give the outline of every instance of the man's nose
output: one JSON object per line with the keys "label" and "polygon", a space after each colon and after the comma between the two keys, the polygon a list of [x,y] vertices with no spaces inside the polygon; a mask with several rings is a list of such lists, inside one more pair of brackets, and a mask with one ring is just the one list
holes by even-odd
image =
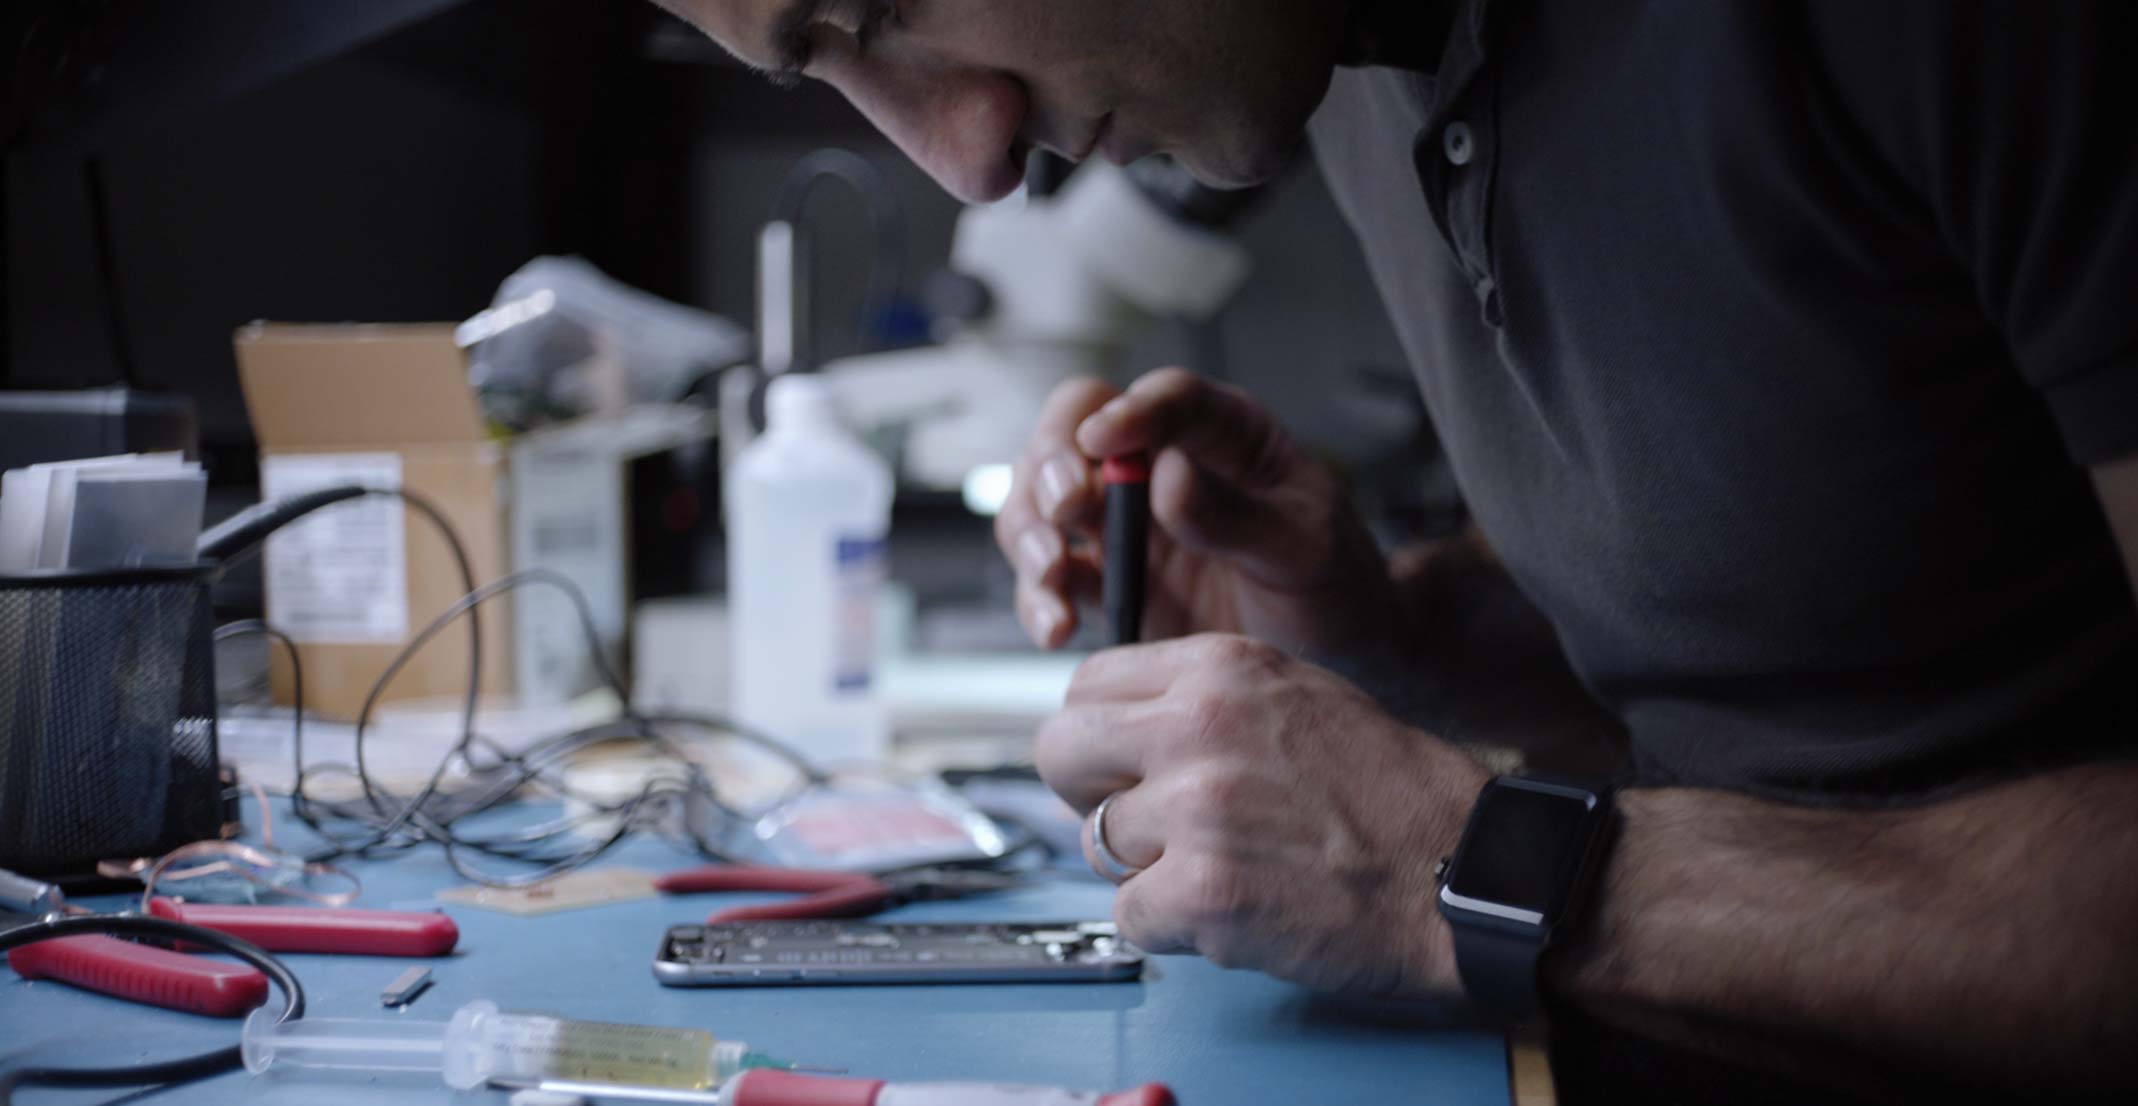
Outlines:
{"label": "man's nose", "polygon": [[1018,134],[1029,108],[1029,95],[1021,82],[1005,74],[976,70],[917,73],[842,89],[861,111],[911,159],[960,200],[967,203],[989,203],[1006,196],[1022,182],[1022,168],[1014,160]]}

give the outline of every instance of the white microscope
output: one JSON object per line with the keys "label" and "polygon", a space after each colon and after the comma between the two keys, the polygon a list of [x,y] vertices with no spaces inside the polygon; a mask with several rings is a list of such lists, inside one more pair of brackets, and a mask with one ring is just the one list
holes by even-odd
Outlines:
{"label": "white microscope", "polygon": [[[1076,375],[1112,376],[1130,339],[1162,318],[1207,321],[1236,293],[1251,269],[1245,249],[1218,230],[1245,198],[1201,190],[1170,164],[1140,164],[1126,171],[1095,161],[1076,170],[1059,190],[1043,196],[1029,186],[998,204],[965,208],[957,222],[950,265],[964,289],[953,317],[937,316],[934,345],[840,359],[817,370],[831,383],[847,417],[864,435],[887,425],[905,429],[899,478],[908,489],[965,492],[977,510],[1007,490],[1007,464],[1017,455],[1051,390]],[[806,326],[806,253],[794,222],[779,218],[765,225],[759,240],[759,370],[729,373],[721,394],[723,452],[729,457],[753,436],[747,399],[758,380],[796,369],[798,344]]]}

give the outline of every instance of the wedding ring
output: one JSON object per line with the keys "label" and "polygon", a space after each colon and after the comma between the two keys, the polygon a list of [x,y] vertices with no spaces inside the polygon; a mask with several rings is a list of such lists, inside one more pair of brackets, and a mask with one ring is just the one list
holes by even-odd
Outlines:
{"label": "wedding ring", "polygon": [[1091,853],[1095,859],[1094,867],[1100,875],[1117,885],[1140,873],[1144,869],[1125,864],[1108,845],[1105,834],[1105,817],[1111,805],[1121,792],[1115,792],[1102,800],[1092,814],[1088,839]]}

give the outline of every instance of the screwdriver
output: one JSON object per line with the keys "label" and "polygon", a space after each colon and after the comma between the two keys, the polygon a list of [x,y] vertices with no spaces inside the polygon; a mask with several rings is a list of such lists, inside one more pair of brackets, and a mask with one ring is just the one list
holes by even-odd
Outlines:
{"label": "screwdriver", "polygon": [[1139,640],[1146,592],[1149,521],[1149,488],[1151,464],[1148,454],[1138,453],[1109,457],[1101,463],[1101,479],[1106,489],[1103,540],[1103,604],[1112,625],[1113,645],[1133,644]]}

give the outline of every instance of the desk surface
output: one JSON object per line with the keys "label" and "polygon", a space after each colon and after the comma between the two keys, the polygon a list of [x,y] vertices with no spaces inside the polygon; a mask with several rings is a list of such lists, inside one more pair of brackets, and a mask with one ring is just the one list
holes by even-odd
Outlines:
{"label": "desk surface", "polygon": [[[1114,1090],[1153,1081],[1168,1083],[1186,1106],[1426,1102],[1501,1106],[1510,1100],[1507,1051],[1498,1035],[1444,1028],[1432,1012],[1330,1001],[1254,973],[1223,971],[1195,957],[1154,957],[1141,983],[1032,986],[843,987],[679,990],[658,986],[649,972],[654,947],[666,926],[702,919],[713,898],[640,900],[526,919],[449,904],[463,938],[451,958],[418,962],[355,957],[289,956],[317,1016],[394,1017],[379,1007],[379,992],[412,962],[431,966],[436,984],[401,1016],[441,1021],[472,998],[586,1019],[700,1027],[806,1063],[897,1080],[987,1080]],[[161,1011],[0,972],[0,1066],[126,1064],[199,1051],[235,1041],[236,1023]],[[454,1095],[423,1078],[250,1078],[240,1071],[153,1096],[159,1106],[243,1102],[322,1106],[377,1102],[504,1103],[502,1092]],[[1062,920],[1108,917],[1111,887],[1066,877],[979,900],[911,906],[887,917],[903,920]],[[361,906],[429,909],[435,892],[456,882],[435,848],[356,868],[366,883]],[[604,865],[664,870],[688,861],[664,844],[640,840],[617,851]],[[20,1106],[111,1101],[121,1092],[19,1091]]]}

